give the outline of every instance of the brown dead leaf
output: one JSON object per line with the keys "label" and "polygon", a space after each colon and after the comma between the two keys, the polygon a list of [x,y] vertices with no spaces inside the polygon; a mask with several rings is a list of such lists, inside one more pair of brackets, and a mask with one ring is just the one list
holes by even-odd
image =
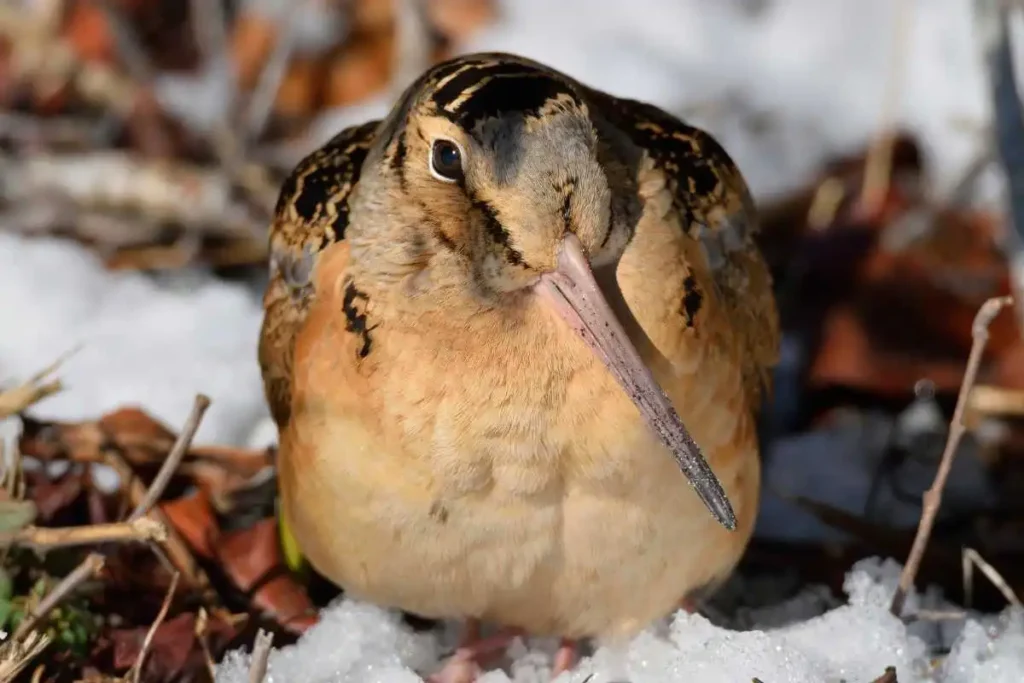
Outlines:
{"label": "brown dead leaf", "polygon": [[287,571],[280,550],[276,519],[267,518],[246,529],[223,534],[216,545],[217,555],[223,568],[238,588],[247,592],[256,591],[250,596],[255,606],[293,632],[300,633],[316,622],[315,610],[307,593]]}
{"label": "brown dead leaf", "polygon": [[209,500],[209,495],[204,491],[199,491],[188,496],[160,503],[159,506],[171,525],[176,529],[195,554],[207,559],[215,557],[217,553],[215,547],[219,531],[214,512]]}
{"label": "brown dead leaf", "polygon": [[79,500],[85,491],[84,473],[72,470],[57,478],[52,479],[42,472],[34,471],[26,472],[27,493],[26,498],[34,502],[38,512],[38,521],[44,523],[52,522],[59,514]]}
{"label": "brown dead leaf", "polygon": [[[971,328],[976,310],[986,298],[1009,293],[1009,274],[995,245],[996,236],[989,216],[950,209],[937,214],[931,231],[896,250],[876,245],[857,267],[850,290],[838,304],[825,314],[821,338],[810,370],[810,387],[841,386],[891,396],[908,396],[919,379],[928,377],[939,392],[957,392],[971,341]],[[1013,313],[1006,311],[992,322],[986,356],[990,360],[1008,353],[1019,344]],[[987,381],[988,370],[983,368],[980,379]]]}
{"label": "brown dead leaf", "polygon": [[[74,422],[46,422],[26,417],[19,447],[23,454],[45,461],[66,460],[87,463],[104,463],[103,447],[115,447],[143,481],[149,481],[165,458],[175,440],[174,432],[139,408],[130,406],[108,413],[96,421]],[[177,479],[188,478],[213,491],[229,491],[247,481],[271,462],[271,454],[266,451],[213,446],[192,446],[177,473]]]}
{"label": "brown dead leaf", "polygon": [[[190,654],[199,648],[194,635],[195,625],[195,615],[188,611],[170,619],[160,625],[155,632],[146,660],[143,666],[142,681],[171,681],[180,676],[189,664]],[[114,630],[111,634],[114,655],[114,668],[118,671],[127,670],[138,659],[144,640],[149,629],[145,625],[135,628]]]}

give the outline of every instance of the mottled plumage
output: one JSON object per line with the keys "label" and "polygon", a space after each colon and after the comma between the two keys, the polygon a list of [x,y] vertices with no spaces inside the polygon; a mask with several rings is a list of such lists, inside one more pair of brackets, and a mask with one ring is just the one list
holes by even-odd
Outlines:
{"label": "mottled plumage", "polygon": [[[739,170],[711,136],[650,105],[601,93],[531,60],[505,54],[477,54],[437,64],[407,89],[386,119],[348,128],[300,163],[282,189],[270,235],[272,266],[259,352],[268,401],[281,432],[280,479],[284,511],[303,550],[318,570],[356,595],[427,616],[492,620],[509,627],[570,638],[628,636],[673,608],[684,596],[725,578],[746,546],[756,513],[759,471],[754,420],[778,347],[777,317],[768,270],[756,246],[754,205]],[[595,296],[604,298],[670,402],[662,406],[612,329],[596,324],[611,313]],[[669,414],[674,405],[718,478],[706,479]],[[695,479],[700,497],[678,470]]]}

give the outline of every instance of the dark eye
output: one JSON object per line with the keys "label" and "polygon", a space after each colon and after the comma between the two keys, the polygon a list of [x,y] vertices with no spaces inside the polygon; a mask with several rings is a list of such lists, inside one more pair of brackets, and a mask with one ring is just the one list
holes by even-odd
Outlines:
{"label": "dark eye", "polygon": [[461,179],[463,175],[461,151],[457,144],[452,141],[444,139],[438,139],[433,142],[431,157],[431,170],[434,176],[446,182],[456,182]]}

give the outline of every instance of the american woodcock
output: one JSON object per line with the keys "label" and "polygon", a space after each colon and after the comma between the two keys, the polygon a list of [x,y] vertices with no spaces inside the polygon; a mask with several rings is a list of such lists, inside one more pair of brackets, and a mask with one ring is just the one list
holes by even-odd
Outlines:
{"label": "american woodcock", "polygon": [[280,431],[279,478],[284,519],[313,566],[354,596],[428,617],[466,619],[469,637],[439,677],[449,679],[496,642],[475,637],[480,620],[502,625],[500,644],[516,633],[560,636],[555,674],[571,666],[578,638],[627,638],[730,573],[748,542],[757,513],[760,473],[755,420],[778,349],[778,325],[769,272],[754,241],[755,211],[742,174],[715,139],[653,106],[600,92],[532,60],[496,53],[461,56],[432,67],[405,91],[386,119],[347,128],[299,164],[282,188],[270,234],[272,278],[266,293],[259,354],[268,401]]}

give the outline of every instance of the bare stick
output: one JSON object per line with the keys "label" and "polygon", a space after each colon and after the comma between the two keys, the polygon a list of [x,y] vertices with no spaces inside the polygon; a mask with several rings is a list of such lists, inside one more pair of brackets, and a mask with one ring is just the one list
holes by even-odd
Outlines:
{"label": "bare stick", "polygon": [[147,518],[141,518],[129,522],[125,522],[74,527],[28,527],[12,532],[0,534],[0,547],[15,545],[28,546],[38,549],[44,549],[115,542],[120,543],[130,542],[167,541],[167,529],[161,522]]}
{"label": "bare stick", "polygon": [[[167,530],[167,540],[159,546],[164,549],[171,564],[184,575],[186,583],[191,587],[204,588],[209,585],[208,577],[199,566],[190,550],[181,536],[170,524],[166,516],[158,506],[149,511],[148,516],[164,524]],[[136,476],[132,468],[116,449],[107,447],[104,451],[104,462],[114,469],[127,493],[128,500],[136,506],[145,499],[147,491],[142,483]]]}
{"label": "bare stick", "polygon": [[269,656],[273,640],[273,633],[265,631],[261,628],[259,629],[255,639],[249,671],[249,683],[262,683],[267,671]]}
{"label": "bare stick", "polygon": [[1012,298],[1007,296],[988,299],[979,309],[972,324],[972,344],[945,446],[935,478],[930,488],[924,493],[921,518],[908,559],[901,573],[899,584],[894,594],[890,607],[891,613],[900,617],[909,590],[919,569],[941,501],[943,489],[947,480],[958,445],[965,431],[963,415],[972,388],[976,379],[983,353],[989,337],[988,328],[992,321],[1003,308],[1012,304]]}
{"label": "bare stick", "polygon": [[195,399],[192,410],[184,426],[172,448],[142,500],[137,505],[126,521],[133,521],[147,514],[160,498],[189,448],[205,412],[210,404],[210,398],[200,393]]}
{"label": "bare stick", "polygon": [[157,616],[146,635],[140,652],[130,672],[133,683],[138,683],[140,680],[143,662],[157,630],[166,617],[176,589],[180,575],[180,573],[175,572],[171,580],[169,587]]}
{"label": "bare stick", "polygon": [[971,548],[964,548],[962,552],[963,585],[966,607],[971,608],[973,600],[973,569],[976,565],[986,577],[1001,593],[1010,605],[1021,608],[1021,602],[1015,593],[998,571],[981,556],[978,552]]}
{"label": "bare stick", "polygon": [[104,557],[98,553],[94,552],[88,555],[79,566],[61,580],[37,605],[30,615],[20,623],[14,634],[13,639],[21,642],[49,612],[54,608],[82,583],[98,574],[103,568],[105,561]]}

